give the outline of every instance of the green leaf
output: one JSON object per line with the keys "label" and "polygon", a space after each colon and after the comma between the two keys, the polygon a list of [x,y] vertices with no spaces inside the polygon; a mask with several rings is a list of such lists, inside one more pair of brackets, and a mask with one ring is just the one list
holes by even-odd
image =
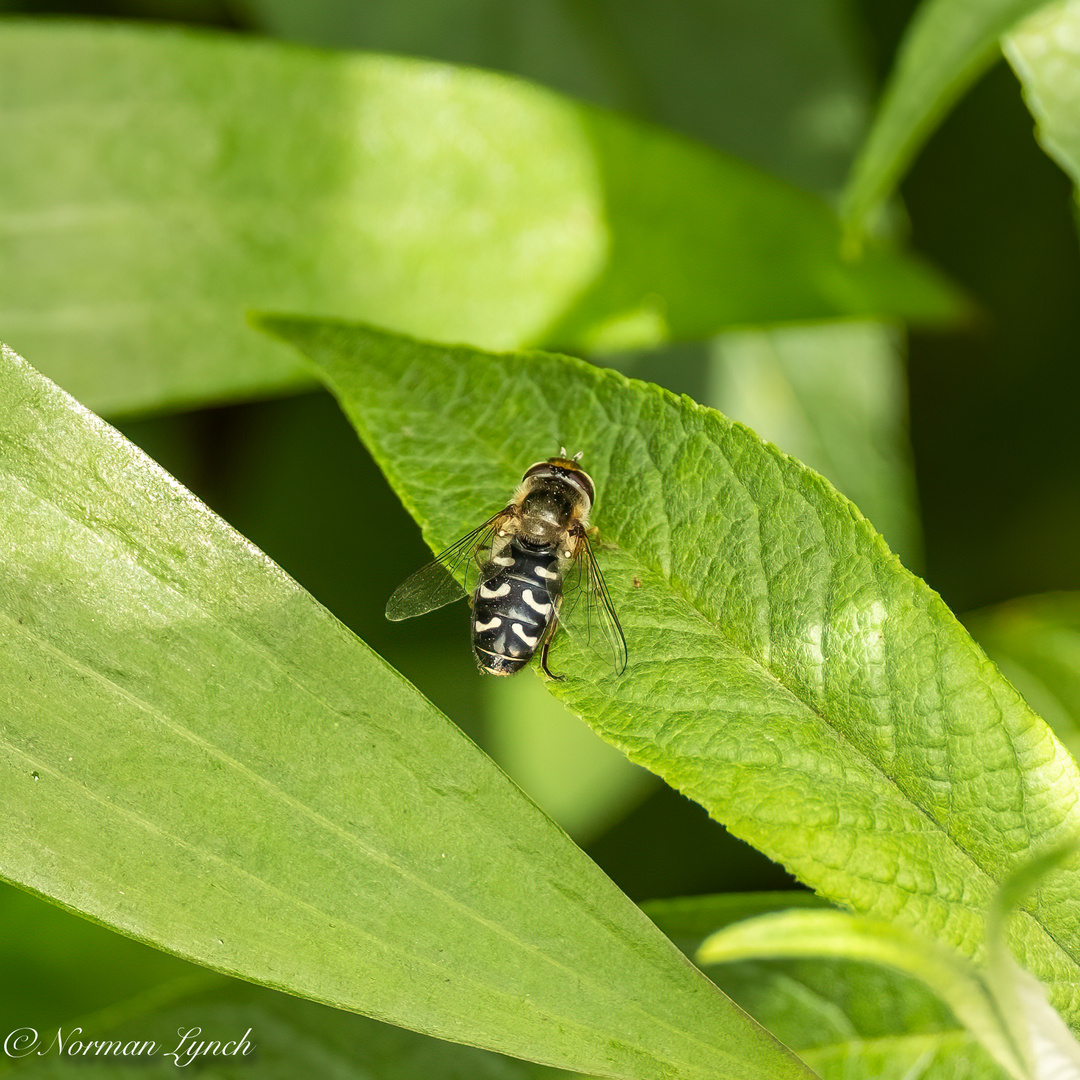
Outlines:
{"label": "green leaf", "polygon": [[0,862],[8,879],[106,925],[211,968],[432,1034],[554,1064],[623,1077],[802,1076],[806,1071],[694,970],[626,897],[441,714],[280,570],[128,442],[6,349],[0,357],[0,742],[4,767]]}
{"label": "green leaf", "polygon": [[1007,1074],[1017,1080],[1061,1080],[1080,1076],[1080,1046],[1048,1003],[1043,986],[1015,963],[1008,949],[1007,920],[1019,910],[1023,896],[1076,853],[1076,843],[1070,843],[1031,858],[1007,876],[993,902],[987,922],[987,965],[981,973],[956,952],[922,935],[838,911],[778,911],[727,926],[710,936],[697,951],[696,958],[702,964],[769,958],[822,957],[834,962],[839,958],[885,965],[924,981],[940,997]]}
{"label": "green leaf", "polygon": [[1000,1080],[1007,1075],[988,1057],[982,1047],[963,1030],[938,1034],[909,1036],[894,1036],[873,1040],[860,1040],[803,1052],[804,1059],[812,1064],[823,1080],[931,1080]]}
{"label": "green leaf", "polygon": [[[799,1052],[835,1043],[938,1030],[956,1027],[949,1014],[922,985],[902,974],[835,956],[811,961],[787,957],[754,957],[713,966],[709,974],[739,1005]],[[827,909],[827,903],[808,891],[723,894],[647,902],[641,908],[692,959],[702,962],[698,955],[702,945],[724,927],[780,912]]]}
{"label": "green leaf", "polygon": [[1047,6],[1012,30],[1004,41],[1005,55],[1023,84],[1026,102],[1037,122],[1037,134],[1044,149],[1067,173],[1075,183],[1080,183],[1080,107],[1080,6],[1075,3],[1055,3]]}
{"label": "green leaf", "polygon": [[[711,968],[710,976],[742,1007],[791,1046],[826,1080],[879,1080],[883,1077],[898,1080],[965,1080],[974,1074],[987,1080],[1005,1075],[923,983],[897,970],[831,955],[804,959],[797,957],[735,961]],[[792,908],[821,908],[824,901],[810,893],[788,892],[686,897],[646,903],[642,909],[685,951],[694,952],[714,930],[747,919]]]}
{"label": "green leaf", "polygon": [[[826,896],[883,921],[932,933],[971,957],[981,948],[984,915],[1000,881],[1034,846],[1080,836],[1080,775],[1073,760],[974,644],[938,597],[903,568],[854,507],[815,474],[710,409],[569,358],[532,354],[500,356],[425,344],[350,325],[278,316],[263,322],[311,356],[433,547],[445,546],[503,505],[526,466],[560,448],[583,450],[599,493],[594,522],[609,545],[599,555],[626,632],[631,663],[618,678],[573,635],[561,637],[551,655],[554,667],[572,676],[552,691],[631,758],[705,806],[712,815]],[[1080,1023],[1080,875],[1072,865],[1059,871],[1016,921],[1013,946],[1024,965],[1048,985],[1055,1006]]]}
{"label": "green leaf", "polygon": [[1016,23],[1045,4],[1044,0],[924,0],[907,30],[874,123],[854,166],[845,192],[843,214],[850,233],[864,233],[869,218],[886,199],[934,127],[974,81],[992,64],[998,54],[999,39]]}
{"label": "green leaf", "polygon": [[[131,1080],[132,1056],[139,1057],[138,1077],[176,1076],[177,1064],[167,1056],[179,1043],[178,1032],[200,1027],[206,1040],[235,1040],[251,1028],[252,1055],[213,1058],[214,1077],[257,1075],[259,1079],[309,1076],[348,1079],[378,1075],[379,1080],[519,1080],[553,1077],[555,1070],[429,1037],[193,967],[7,885],[0,885],[0,910],[6,932],[0,940],[0,1030],[7,1034],[31,1025],[38,1034],[37,1046],[24,1045],[25,1054],[0,1054],[0,1075],[17,1069],[20,1076]],[[123,1056],[63,1057],[52,1042],[60,1029],[66,1039],[156,1041],[157,1047],[144,1054]]]}
{"label": "green leaf", "polygon": [[487,0],[367,0],[360,6],[352,0],[248,0],[245,11],[254,12],[259,26],[275,36],[308,43],[408,54],[512,72],[578,98],[625,109],[732,153],[803,188],[831,196],[840,185],[865,124],[869,79],[860,38],[852,33],[850,14],[840,2],[801,3],[790,0],[728,0],[703,5],[695,0],[668,0],[663,4],[607,4],[592,10],[554,0],[532,0],[527,4],[493,4]]}
{"label": "green leaf", "polygon": [[[29,1022],[40,1030],[54,1029],[74,1016],[92,1013],[119,1000],[145,994],[161,983],[190,979],[195,973],[205,981],[221,978],[64,911],[8,884],[0,883],[0,923],[5,928],[0,947],[0,1028],[4,1035]],[[0,1053],[0,1072],[6,1058]]]}
{"label": "green leaf", "polygon": [[965,615],[965,623],[982,646],[1029,702],[1050,724],[1058,736],[1075,757],[1080,756],[1080,593],[1055,593],[1019,598]]}
{"label": "green leaf", "polygon": [[929,938],[877,921],[838,911],[788,911],[764,915],[726,927],[707,939],[697,952],[697,962],[707,965],[747,959],[805,957],[841,958],[887,965],[924,981],[945,1001],[971,1034],[979,1038],[998,1063],[1016,1080],[1028,1080],[1028,1073],[993,998],[973,967],[954,950],[940,946]]}
{"label": "green leaf", "polygon": [[0,142],[8,151],[0,178],[0,270],[5,286],[0,315],[4,333],[78,398],[103,411],[134,411],[289,389],[303,380],[302,371],[283,347],[253,334],[242,317],[249,308],[278,308],[377,320],[405,331],[499,348],[545,341],[581,349],[647,344],[674,337],[701,337],[727,325],[857,315],[942,320],[958,315],[957,291],[918,261],[877,248],[857,267],[839,257],[839,224],[824,203],[729,157],[501,75],[398,58],[320,52],[264,42],[162,29],[10,20],[0,24]]}
{"label": "green leaf", "polygon": [[1073,858],[1077,851],[1076,842],[1070,842],[1034,855],[1009,875],[999,892],[987,921],[987,952],[986,981],[1006,1030],[1023,1063],[1022,1077],[1037,1080],[1078,1080],[1080,1076],[1080,1045],[1048,1002],[1045,988],[1015,961],[1009,950],[1008,923],[1021,907],[1024,896],[1032,891],[1058,867]]}

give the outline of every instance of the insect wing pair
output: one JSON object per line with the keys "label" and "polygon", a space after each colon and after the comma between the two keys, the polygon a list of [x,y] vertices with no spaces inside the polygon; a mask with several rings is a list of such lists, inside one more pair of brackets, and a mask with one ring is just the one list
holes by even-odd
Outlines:
{"label": "insect wing pair", "polygon": [[[565,454],[529,468],[514,502],[452,545],[406,580],[392,595],[386,607],[387,618],[396,621],[424,614],[471,594],[474,606],[473,643],[480,669],[495,674],[512,674],[524,666],[539,647],[544,673],[556,679],[547,666],[547,651],[558,625],[565,625],[608,659],[618,675],[626,668],[626,642],[585,528],[593,483]],[[529,477],[533,477],[532,489],[550,494],[550,484],[569,484],[585,507],[581,513],[569,513],[558,543],[532,543],[529,538]],[[464,589],[455,576],[455,572],[465,577]]]}

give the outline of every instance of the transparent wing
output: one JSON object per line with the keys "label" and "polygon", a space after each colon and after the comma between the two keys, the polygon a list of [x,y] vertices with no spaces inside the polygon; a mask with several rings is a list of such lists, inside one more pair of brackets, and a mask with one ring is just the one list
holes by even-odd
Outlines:
{"label": "transparent wing", "polygon": [[[389,598],[385,613],[388,620],[397,621],[421,615],[458,600],[474,589],[483,564],[487,563],[487,557],[477,558],[478,553],[490,548],[496,531],[511,514],[507,507],[460,539],[406,579]],[[455,579],[454,572],[460,569],[464,563],[465,587]]]}
{"label": "transparent wing", "polygon": [[578,555],[564,577],[562,587],[563,600],[559,619],[569,632],[584,639],[586,643],[612,664],[617,675],[622,675],[627,663],[627,649],[624,634],[587,535],[581,538]]}

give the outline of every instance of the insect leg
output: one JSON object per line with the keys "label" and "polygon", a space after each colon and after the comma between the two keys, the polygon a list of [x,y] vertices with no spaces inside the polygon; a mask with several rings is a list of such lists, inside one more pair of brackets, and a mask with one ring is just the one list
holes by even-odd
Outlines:
{"label": "insect leg", "polygon": [[561,596],[559,601],[555,606],[550,623],[545,633],[540,652],[540,666],[545,675],[553,681],[563,681],[566,676],[554,674],[548,666],[548,656],[551,643],[559,624],[559,617],[558,610],[561,605]]}

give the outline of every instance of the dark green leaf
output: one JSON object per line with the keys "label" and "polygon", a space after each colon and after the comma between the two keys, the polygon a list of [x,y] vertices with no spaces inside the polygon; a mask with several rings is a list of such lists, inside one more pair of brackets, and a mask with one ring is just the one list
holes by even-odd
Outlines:
{"label": "dark green leaf", "polygon": [[[38,1031],[38,1044],[24,1057],[15,1058],[14,1075],[42,1080],[132,1080],[161,1080],[191,1073],[220,1080],[294,1080],[299,1077],[317,1077],[321,1080],[536,1080],[561,1075],[550,1069],[427,1037],[324,1006],[230,980],[218,979],[217,984],[193,993],[181,985],[167,986],[121,1003],[104,1014],[71,1021],[49,1031]],[[130,1051],[80,1054],[60,1051],[55,1038],[58,1029],[68,1050],[87,1043],[121,1044]],[[194,1053],[203,1044],[206,1053]]]}

